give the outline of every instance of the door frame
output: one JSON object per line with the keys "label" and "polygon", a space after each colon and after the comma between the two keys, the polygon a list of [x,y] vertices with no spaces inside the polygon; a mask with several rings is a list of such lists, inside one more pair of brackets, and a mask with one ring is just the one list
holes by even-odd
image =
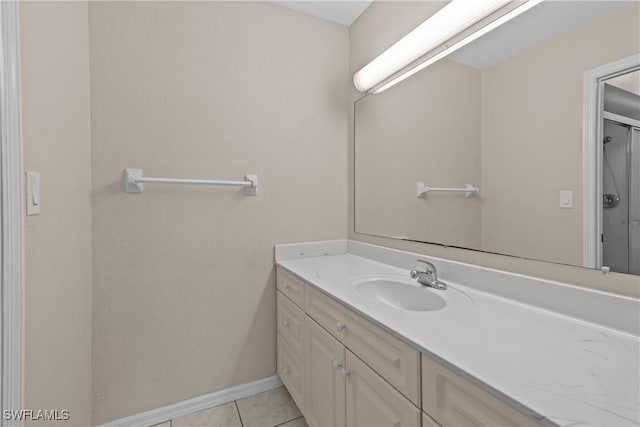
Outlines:
{"label": "door frame", "polygon": [[19,410],[23,409],[23,335],[24,268],[23,235],[23,166],[21,112],[21,85],[19,23],[18,1],[0,1],[0,196],[1,219],[0,224],[1,312],[1,395],[2,415],[0,419],[0,426],[20,426],[24,423],[20,419],[4,420],[4,410],[8,409]]}
{"label": "door frame", "polygon": [[583,78],[583,233],[583,266],[590,268],[602,268],[602,246],[601,241],[602,227],[602,179],[603,117],[603,82],[608,79],[640,68],[640,53],[590,70],[586,71]]}

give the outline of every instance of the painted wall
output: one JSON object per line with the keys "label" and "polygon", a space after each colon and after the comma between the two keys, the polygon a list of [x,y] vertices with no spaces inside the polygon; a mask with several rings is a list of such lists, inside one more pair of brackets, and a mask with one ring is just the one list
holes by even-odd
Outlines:
{"label": "painted wall", "polygon": [[25,217],[25,409],[69,409],[71,418],[68,422],[39,421],[27,422],[27,425],[65,425],[84,426],[91,425],[91,358],[92,284],[90,106],[88,7],[86,2],[22,2],[20,6],[24,156],[25,169],[41,173],[41,215]]}
{"label": "painted wall", "polygon": [[[347,233],[347,167],[349,29],[266,2],[94,2],[90,4],[93,205],[94,303],[93,334],[94,424],[101,423],[276,374],[275,275],[272,250],[275,243],[345,238]],[[147,185],[143,194],[126,194],[123,190],[123,168],[140,167],[147,176],[223,179],[241,179],[246,172],[260,175],[260,195],[250,198],[237,188],[202,188]]]}
{"label": "painted wall", "polygon": [[[640,296],[640,286],[636,276],[613,273],[604,276],[601,272],[583,268],[474,251],[372,236],[355,232],[351,222],[349,235],[352,239],[420,253],[462,261],[490,267],[598,289],[636,296]],[[443,2],[374,2],[356,21],[350,28],[351,51],[350,56],[350,69],[351,75],[443,6]],[[350,188],[349,211],[352,219],[354,214],[353,171],[352,166],[349,174]],[[353,164],[354,149],[353,128],[350,133],[350,165]],[[352,100],[362,97],[352,86]],[[580,198],[575,198],[574,203],[580,204]]]}

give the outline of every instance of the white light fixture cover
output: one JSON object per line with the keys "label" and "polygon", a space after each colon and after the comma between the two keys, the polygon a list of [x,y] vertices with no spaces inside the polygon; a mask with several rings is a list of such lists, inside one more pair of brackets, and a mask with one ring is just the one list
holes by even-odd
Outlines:
{"label": "white light fixture cover", "polygon": [[510,2],[503,0],[453,0],[377,57],[354,75],[354,85],[360,91],[366,91],[451,38]]}
{"label": "white light fixture cover", "polygon": [[505,23],[518,16],[544,1],[545,0],[528,0],[526,3],[514,9],[473,33],[461,40],[450,46],[446,49],[427,59],[409,70],[389,81],[372,91],[373,94],[378,94],[402,81],[443,58],[469,44],[496,28]]}

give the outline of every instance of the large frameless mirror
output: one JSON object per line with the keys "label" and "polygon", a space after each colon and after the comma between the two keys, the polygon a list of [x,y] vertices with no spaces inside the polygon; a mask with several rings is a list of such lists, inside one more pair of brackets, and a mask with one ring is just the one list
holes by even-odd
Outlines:
{"label": "large frameless mirror", "polygon": [[[640,6],[639,2],[577,1],[569,2],[544,2],[379,95],[367,95],[355,103],[355,232],[453,246],[579,266],[608,267],[615,271],[640,275],[640,73],[632,58],[640,58]],[[625,60],[626,68],[610,72],[613,77],[599,80],[595,149],[599,150],[592,165],[585,163],[585,122],[586,118],[585,75],[597,68]],[[591,187],[599,197],[587,197]]]}

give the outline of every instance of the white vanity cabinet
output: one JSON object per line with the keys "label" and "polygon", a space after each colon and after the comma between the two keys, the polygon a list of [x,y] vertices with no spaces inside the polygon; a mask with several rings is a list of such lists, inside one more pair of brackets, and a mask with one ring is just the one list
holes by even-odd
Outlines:
{"label": "white vanity cabinet", "polygon": [[535,421],[414,348],[317,289],[278,267],[277,311],[278,315],[278,373],[311,427],[370,427],[375,426],[412,427],[520,427],[537,425]]}
{"label": "white vanity cabinet", "polygon": [[[278,316],[278,373],[311,427],[338,426],[369,427],[375,426],[416,427],[421,426],[420,395],[420,353],[383,330],[310,286],[298,287],[300,280],[278,268],[277,312]],[[283,292],[285,284],[297,300],[299,295],[303,295],[306,314]],[[300,315],[304,316],[304,332],[300,333],[299,320]],[[305,342],[301,351],[297,351],[300,334]],[[304,378],[299,378],[300,368]]]}

